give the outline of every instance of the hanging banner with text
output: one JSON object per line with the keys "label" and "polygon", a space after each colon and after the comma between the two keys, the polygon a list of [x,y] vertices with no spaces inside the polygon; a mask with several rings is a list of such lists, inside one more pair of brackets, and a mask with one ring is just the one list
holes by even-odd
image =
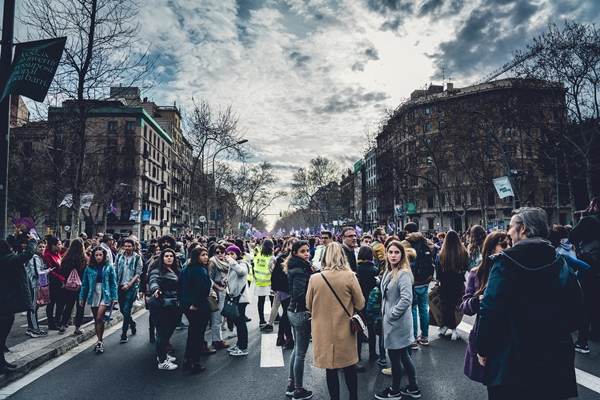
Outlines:
{"label": "hanging banner with text", "polygon": [[1,93],[0,102],[8,95],[21,95],[42,103],[46,96],[59,64],[66,42],[66,37],[20,43],[15,45],[15,54],[8,77]]}
{"label": "hanging banner with text", "polygon": [[497,178],[493,179],[493,183],[500,199],[505,199],[503,198],[514,196],[514,194],[510,180],[507,176]]}

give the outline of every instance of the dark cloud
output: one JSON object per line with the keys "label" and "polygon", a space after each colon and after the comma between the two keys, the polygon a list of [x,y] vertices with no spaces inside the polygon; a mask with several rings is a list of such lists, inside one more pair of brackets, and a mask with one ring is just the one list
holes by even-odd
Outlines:
{"label": "dark cloud", "polygon": [[529,21],[536,12],[537,7],[526,0],[503,0],[504,5],[499,5],[498,0],[485,0],[471,12],[453,39],[442,43],[439,47],[439,51],[433,56],[437,69],[435,77],[440,78],[442,69],[452,74],[456,78],[487,73],[509,61],[512,57],[512,53],[517,49],[524,46],[527,40],[539,32],[531,29]]}
{"label": "dark cloud", "polygon": [[379,57],[378,52],[376,48],[370,47],[372,48],[367,48],[364,53],[366,53],[365,54],[369,60],[379,60]]}
{"label": "dark cloud", "polygon": [[444,2],[444,0],[426,0],[421,3],[421,4],[419,8],[418,15],[421,17],[432,13],[440,9]]}
{"label": "dark cloud", "polygon": [[327,98],[323,106],[315,109],[316,112],[329,114],[334,113],[341,113],[369,106],[385,100],[389,97],[386,93],[373,91],[369,92],[365,92],[363,88],[346,88],[338,93]]}
{"label": "dark cloud", "polygon": [[303,54],[297,51],[293,51],[293,52],[289,54],[289,58],[294,61],[294,62],[295,67],[302,68],[300,67],[305,67],[307,63],[311,60],[311,57],[307,55],[303,55]]}
{"label": "dark cloud", "polygon": [[413,14],[414,8],[414,0],[367,0],[367,6],[372,11],[383,15],[386,19],[382,25],[380,29],[385,30],[398,31],[405,20]]}
{"label": "dark cloud", "polygon": [[[466,78],[484,75],[493,71],[511,60],[515,51],[524,48],[532,39],[545,31],[548,23],[555,22],[560,23],[560,19],[569,19],[584,23],[595,23],[600,13],[600,1],[566,2],[551,2],[542,3],[531,0],[481,0],[480,4],[473,9],[458,30],[456,36],[440,45],[437,53],[432,56],[437,70],[433,78],[441,77],[443,68],[455,78]],[[545,24],[532,23],[533,19],[543,15],[546,16]]]}

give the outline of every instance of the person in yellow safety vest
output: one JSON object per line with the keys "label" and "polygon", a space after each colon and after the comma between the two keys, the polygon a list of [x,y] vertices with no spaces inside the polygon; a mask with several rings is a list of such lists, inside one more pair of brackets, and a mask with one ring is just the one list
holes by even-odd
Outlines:
{"label": "person in yellow safety vest", "polygon": [[267,325],[264,316],[264,306],[266,297],[271,295],[271,272],[270,267],[273,256],[273,241],[265,238],[259,253],[255,254],[253,261],[254,263],[253,272],[255,284],[254,294],[258,296],[258,300],[259,326]]}

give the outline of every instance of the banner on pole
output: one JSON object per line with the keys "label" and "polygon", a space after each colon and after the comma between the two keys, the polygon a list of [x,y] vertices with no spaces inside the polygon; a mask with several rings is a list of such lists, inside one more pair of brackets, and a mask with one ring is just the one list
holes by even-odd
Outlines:
{"label": "banner on pole", "polygon": [[509,178],[506,176],[493,179],[493,183],[500,199],[505,199],[503,198],[514,196],[514,193]]}
{"label": "banner on pole", "polygon": [[0,101],[11,94],[16,95],[22,95],[36,101],[41,102],[45,99],[49,88],[57,70],[66,42],[66,37],[19,43],[15,45],[15,53],[8,77],[2,89],[0,97]]}

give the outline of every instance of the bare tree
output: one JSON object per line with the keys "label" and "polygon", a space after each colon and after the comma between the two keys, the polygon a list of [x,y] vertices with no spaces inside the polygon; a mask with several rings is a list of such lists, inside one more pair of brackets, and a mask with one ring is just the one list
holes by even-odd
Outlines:
{"label": "bare tree", "polygon": [[310,160],[310,165],[306,168],[301,168],[296,171],[293,176],[291,185],[292,189],[292,200],[291,204],[296,207],[303,208],[314,208],[318,207],[318,203],[315,198],[320,189],[324,188],[331,183],[337,180],[339,173],[337,165],[331,160],[320,156]]}
{"label": "bare tree", "polygon": [[242,221],[255,225],[265,212],[273,203],[277,199],[287,196],[286,191],[280,191],[275,189],[278,180],[273,171],[273,166],[267,162],[263,162],[254,166],[242,165],[238,171],[232,175],[228,183],[230,191],[235,194],[237,203],[242,211]]}
{"label": "bare tree", "polygon": [[21,21],[28,29],[29,35],[51,37],[67,36],[67,44],[49,93],[51,101],[73,100],[74,104],[66,124],[61,127],[71,133],[67,151],[73,168],[69,184],[73,199],[71,214],[72,235],[78,235],[80,223],[80,207],[81,195],[85,189],[86,180],[84,174],[87,155],[87,136],[86,132],[88,116],[97,105],[91,100],[105,97],[108,89],[118,83],[130,86],[145,80],[153,69],[154,63],[147,50],[138,48],[136,19],[138,12],[138,2],[133,0],[26,0],[23,9],[27,11]]}
{"label": "bare tree", "polygon": [[515,54],[515,59],[520,58],[525,60],[514,68],[514,75],[561,82],[565,85],[568,114],[572,127],[561,132],[561,145],[566,147],[576,156],[574,161],[579,160],[584,177],[588,198],[598,194],[599,189],[594,185],[593,178],[599,172],[596,155],[600,140],[600,30],[593,24],[587,25],[568,21],[561,27],[554,24],[549,25],[548,30],[523,49]]}

